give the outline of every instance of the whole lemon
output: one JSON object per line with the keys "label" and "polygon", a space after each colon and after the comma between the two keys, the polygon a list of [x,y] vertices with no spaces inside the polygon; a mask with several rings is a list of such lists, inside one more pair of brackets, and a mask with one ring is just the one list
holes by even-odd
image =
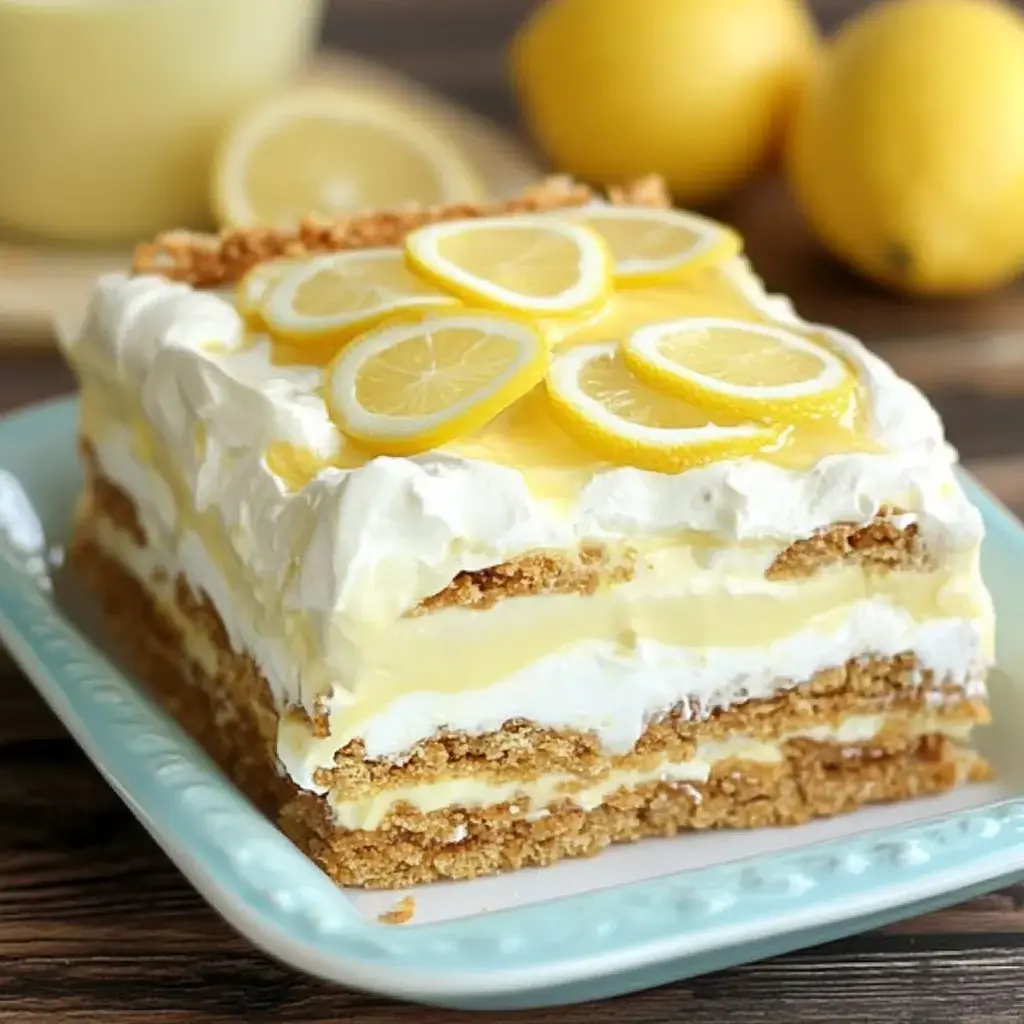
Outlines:
{"label": "whole lemon", "polygon": [[994,286],[1014,276],[1024,264],[1024,18],[996,0],[894,0],[871,9],[843,29],[800,105],[788,141],[787,165],[793,190],[813,229],[835,254],[872,279],[909,293],[966,293]]}
{"label": "whole lemon", "polygon": [[593,182],[608,183],[650,172],[661,173],[679,200],[696,204],[717,196],[747,179],[781,141],[784,125],[816,54],[817,35],[802,0],[548,0],[522,27],[514,42],[512,56],[513,77],[525,123],[537,142],[558,167]]}

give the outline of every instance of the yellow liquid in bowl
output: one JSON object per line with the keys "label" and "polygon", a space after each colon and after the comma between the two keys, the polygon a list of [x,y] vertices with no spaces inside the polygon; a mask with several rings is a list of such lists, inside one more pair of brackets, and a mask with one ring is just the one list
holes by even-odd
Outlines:
{"label": "yellow liquid in bowl", "polygon": [[209,225],[208,182],[213,154],[224,127],[250,104],[280,87],[300,68],[315,39],[323,0],[81,0],[71,3],[0,0],[0,139],[4,140],[0,169],[0,224],[33,234],[74,241],[127,241],[173,227],[203,227]]}

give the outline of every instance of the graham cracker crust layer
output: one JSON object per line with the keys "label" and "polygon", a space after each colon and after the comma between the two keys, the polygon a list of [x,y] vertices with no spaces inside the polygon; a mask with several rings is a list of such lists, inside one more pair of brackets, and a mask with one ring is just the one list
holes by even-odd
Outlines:
{"label": "graham cracker crust layer", "polygon": [[[868,669],[849,664],[788,692],[781,701],[753,701],[697,723],[663,722],[651,727],[630,756],[638,763],[684,758],[694,740],[682,726],[705,729],[708,738],[742,730],[765,736],[791,728],[780,724],[885,708],[894,715],[894,726],[869,746],[841,746],[796,739],[785,744],[782,764],[730,760],[716,765],[706,784],[653,783],[617,791],[589,812],[567,801],[529,819],[524,806],[460,807],[424,814],[399,803],[380,830],[348,832],[335,826],[326,798],[302,791],[278,773],[276,758],[277,717],[267,685],[249,658],[230,651],[223,626],[209,602],[180,582],[175,588],[176,622],[169,619],[141,584],[91,540],[88,507],[72,549],[72,561],[94,588],[134,669],[231,777],[306,852],[338,883],[383,888],[404,886],[445,878],[465,878],[596,853],[610,844],[693,829],[794,824],[853,809],[865,803],[905,799],[989,775],[982,759],[940,734],[913,736],[898,724],[930,701],[911,659],[875,660]],[[330,781],[347,796],[454,774],[537,775],[539,763],[586,775],[606,771],[613,760],[601,755],[587,738],[511,725],[488,737],[444,737],[430,741],[415,759],[402,765],[360,761],[348,747]],[[982,721],[988,716],[984,705],[947,691],[948,703],[937,708],[945,721]],[[202,665],[186,656],[180,622],[209,639],[217,665]],[[500,743],[499,756],[492,747],[481,755],[479,744]]]}
{"label": "graham cracker crust layer", "polygon": [[689,830],[791,826],[852,811],[867,804],[899,801],[942,792],[960,783],[988,779],[990,770],[975,753],[935,734],[889,754],[816,743],[790,752],[780,765],[736,760],[720,764],[706,783],[651,783],[615,792],[599,806],[586,812],[567,801],[536,818],[523,817],[523,803],[479,809],[456,808],[427,815],[412,813],[375,832],[342,832],[335,828],[322,801],[305,793],[284,807],[278,820],[282,830],[338,883],[375,888],[398,888],[444,879],[466,879],[532,866],[547,866],[564,858],[596,855],[612,844],[673,835]]}
{"label": "graham cracker crust layer", "polygon": [[796,541],[779,554],[767,571],[766,578],[776,580],[807,578],[826,566],[844,563],[858,564],[874,570],[906,569],[924,571],[933,568],[932,559],[920,540],[918,524],[912,522],[901,526],[894,518],[901,515],[899,509],[883,506],[868,524],[838,523],[817,531],[810,537]]}

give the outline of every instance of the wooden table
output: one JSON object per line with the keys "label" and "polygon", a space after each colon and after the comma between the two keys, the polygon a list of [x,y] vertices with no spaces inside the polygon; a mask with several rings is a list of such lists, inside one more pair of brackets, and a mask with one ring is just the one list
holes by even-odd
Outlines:
{"label": "wooden table", "polygon": [[[458,1021],[470,1016],[404,1006],[312,981],[270,961],[232,933],[186,884],[109,789],[11,663],[0,656],[0,1021],[11,1024],[112,1021],[139,1024],[229,1021]],[[684,1019],[692,1024],[780,1021],[966,1021],[999,1024],[1024,1021],[1024,885],[925,917],[823,947],[610,1002],[523,1016],[492,1015],[491,1020],[656,1022]],[[781,185],[767,178],[724,211],[747,233],[750,251],[771,286],[790,292],[804,313],[860,333],[932,397],[969,465],[1012,507],[1024,514],[1024,287],[963,303],[918,303],[891,298],[854,280],[822,257],[800,230]],[[409,69],[496,117],[512,112],[500,83],[500,48],[530,0],[449,0],[432,5],[414,0],[353,0],[333,11],[328,34]],[[70,377],[53,352],[12,351],[0,356],[0,410],[72,388]],[[381,12],[394,20],[382,31]]]}

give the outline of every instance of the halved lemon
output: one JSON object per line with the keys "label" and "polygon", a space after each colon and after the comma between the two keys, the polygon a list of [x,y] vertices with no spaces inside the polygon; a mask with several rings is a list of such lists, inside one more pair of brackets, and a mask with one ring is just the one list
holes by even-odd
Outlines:
{"label": "halved lemon", "polygon": [[251,268],[241,279],[236,288],[234,299],[237,311],[251,327],[264,327],[261,313],[262,307],[271,290],[288,270],[295,266],[295,260],[277,259],[260,263]]}
{"label": "halved lemon", "polygon": [[455,438],[477,430],[542,380],[548,364],[548,344],[539,330],[524,319],[489,312],[471,311],[432,317],[419,323],[387,324],[358,338],[337,355],[327,371],[325,393],[333,418],[343,432],[378,453],[399,455],[413,454],[435,448]]}
{"label": "halved lemon", "polygon": [[822,346],[780,327],[728,319],[707,317],[681,319],[643,327],[629,334],[622,343],[625,359],[633,373],[654,387],[718,414],[722,413],[790,423],[840,415],[849,407],[855,381],[842,359]]}
{"label": "halved lemon", "polygon": [[307,87],[269,101],[241,119],[222,142],[215,164],[212,189],[213,208],[223,226],[288,226],[311,214],[334,217],[370,208],[397,208],[412,202],[430,204],[483,199],[483,188],[476,170],[457,145],[447,138],[441,128],[425,125],[422,114],[391,99],[358,91],[345,92]]}
{"label": "halved lemon", "polygon": [[725,415],[713,417],[701,408],[646,385],[631,372],[616,341],[576,347],[554,355],[545,380],[553,415],[569,434],[608,461],[660,472],[675,473],[716,460],[742,457],[778,443],[780,428]]}
{"label": "halved lemon", "polygon": [[329,337],[345,340],[402,311],[458,307],[459,301],[422,280],[407,268],[402,250],[397,248],[381,248],[335,253],[316,257],[293,264],[267,293],[257,313],[269,331],[278,337],[295,342],[308,342]]}
{"label": "halved lemon", "polygon": [[410,262],[419,274],[471,302],[491,307],[550,317],[575,315],[602,306],[611,289],[611,256],[600,236],[583,226],[543,216],[512,216],[437,223],[415,230],[406,237],[405,248]]}
{"label": "halved lemon", "polygon": [[742,240],[736,232],[721,223],[691,213],[669,209],[602,205],[593,205],[556,215],[587,226],[602,236],[613,255],[615,282],[622,286],[647,285],[676,280],[687,274],[723,263],[742,252]]}

